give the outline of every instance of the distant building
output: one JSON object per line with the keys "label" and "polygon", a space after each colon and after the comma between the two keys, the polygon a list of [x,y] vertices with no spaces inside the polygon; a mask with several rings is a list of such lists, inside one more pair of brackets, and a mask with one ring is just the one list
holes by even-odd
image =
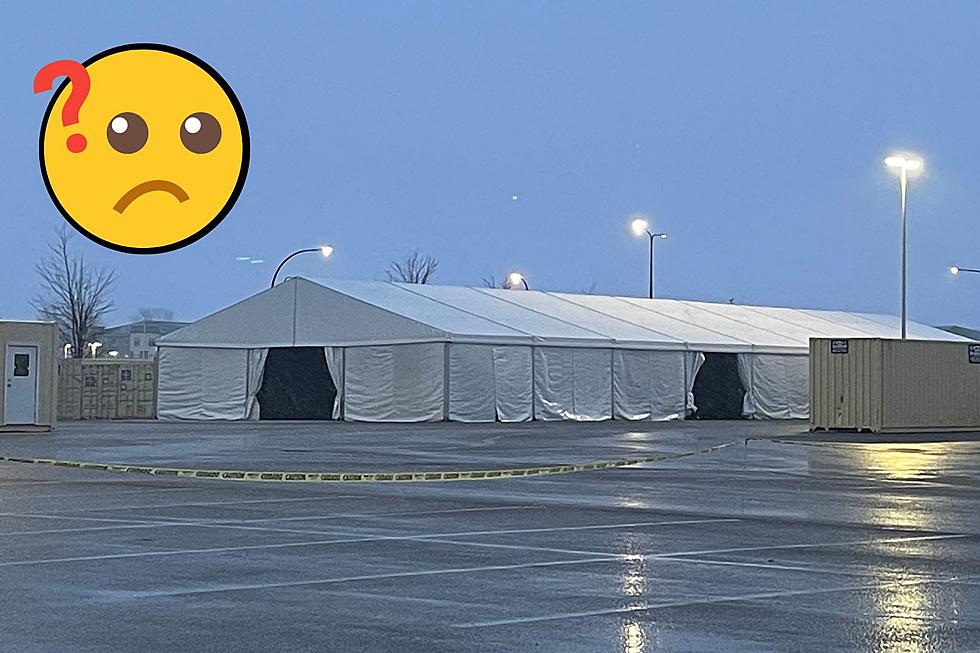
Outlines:
{"label": "distant building", "polygon": [[104,329],[97,337],[102,346],[98,352],[100,356],[108,356],[112,352],[117,352],[115,355],[121,358],[150,359],[155,358],[157,351],[156,342],[157,338],[170,333],[186,325],[185,322],[157,320],[143,320]]}

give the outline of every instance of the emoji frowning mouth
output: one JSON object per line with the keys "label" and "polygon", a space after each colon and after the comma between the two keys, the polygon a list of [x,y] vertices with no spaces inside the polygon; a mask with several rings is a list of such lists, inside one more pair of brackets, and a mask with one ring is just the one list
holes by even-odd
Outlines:
{"label": "emoji frowning mouth", "polygon": [[112,208],[117,212],[122,214],[134,200],[147,193],[154,191],[164,191],[169,193],[175,197],[181,203],[189,199],[188,194],[178,185],[172,182],[164,180],[152,180],[139,184],[124,194]]}

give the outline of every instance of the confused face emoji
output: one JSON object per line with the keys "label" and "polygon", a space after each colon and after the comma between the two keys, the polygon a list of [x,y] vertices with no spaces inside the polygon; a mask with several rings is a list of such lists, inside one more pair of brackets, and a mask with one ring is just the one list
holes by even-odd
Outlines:
{"label": "confused face emoji", "polygon": [[40,69],[34,81],[35,93],[51,90],[54,79],[64,76],[67,80],[56,90],[44,115],[40,132],[39,153],[42,176],[49,195],[66,220],[92,240],[112,249],[133,253],[158,253],[178,249],[206,235],[227,215],[243,189],[249,161],[249,137],[244,112],[232,89],[214,69],[193,55],[166,45],[134,44],[109,49],[80,64],[73,61],[56,61]]}

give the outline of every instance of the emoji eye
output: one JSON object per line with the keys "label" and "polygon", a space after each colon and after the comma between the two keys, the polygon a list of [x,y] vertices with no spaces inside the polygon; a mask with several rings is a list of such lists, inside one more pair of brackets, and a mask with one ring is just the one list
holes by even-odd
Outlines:
{"label": "emoji eye", "polygon": [[129,112],[124,112],[113,117],[107,128],[107,139],[112,148],[121,153],[128,154],[135,153],[146,144],[148,136],[148,128],[145,122],[139,115]]}
{"label": "emoji eye", "polygon": [[181,141],[187,149],[196,154],[205,154],[215,149],[221,140],[221,128],[216,118],[210,114],[203,112],[198,112],[187,117],[181,125],[180,134]]}

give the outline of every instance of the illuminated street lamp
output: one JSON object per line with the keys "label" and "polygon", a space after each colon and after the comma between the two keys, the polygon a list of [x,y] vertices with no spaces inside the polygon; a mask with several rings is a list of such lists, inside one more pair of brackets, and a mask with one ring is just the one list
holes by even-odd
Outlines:
{"label": "illuminated street lamp", "polygon": [[99,348],[103,346],[103,343],[99,342],[93,342],[88,344],[91,354],[91,358],[96,358],[97,354],[96,353]]}
{"label": "illuminated street lamp", "polygon": [[908,179],[911,173],[917,173],[922,170],[923,164],[921,158],[913,155],[897,155],[887,156],[884,161],[885,165],[899,176],[900,188],[900,203],[902,236],[901,245],[901,338],[906,340],[907,330],[907,209]]}
{"label": "illuminated street lamp", "polygon": [[278,274],[285,264],[287,262],[294,257],[304,253],[319,252],[325,259],[330,257],[334,250],[334,248],[330,245],[325,244],[315,248],[306,248],[295,251],[282,260],[276,269],[273,276],[270,288],[275,286]]}
{"label": "illuminated street lamp", "polygon": [[648,220],[638,217],[631,221],[630,226],[632,231],[635,236],[640,237],[646,234],[649,239],[649,282],[648,295],[650,299],[654,298],[654,242],[658,239],[667,239],[668,235],[665,233],[651,232]]}
{"label": "illuminated street lamp", "polygon": [[949,272],[953,275],[958,275],[962,272],[973,273],[980,274],[980,269],[966,268],[959,267],[954,265],[949,268]]}
{"label": "illuminated street lamp", "polygon": [[67,359],[69,358],[69,352],[73,349],[73,345],[70,343],[66,343],[63,347],[64,358]]}
{"label": "illuminated street lamp", "polygon": [[508,288],[513,288],[519,286],[523,284],[525,290],[530,290],[526,280],[522,274],[516,271],[510,273],[507,278]]}

